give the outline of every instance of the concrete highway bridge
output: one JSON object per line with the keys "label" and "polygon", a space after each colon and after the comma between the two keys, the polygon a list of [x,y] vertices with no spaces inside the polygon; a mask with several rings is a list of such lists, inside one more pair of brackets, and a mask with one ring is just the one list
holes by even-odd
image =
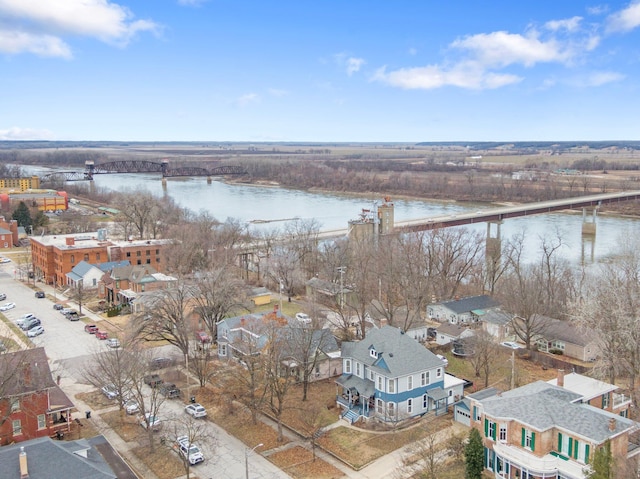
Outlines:
{"label": "concrete highway bridge", "polygon": [[58,181],[88,181],[92,180],[94,175],[99,174],[134,173],[161,173],[163,179],[171,177],[196,177],[200,176],[209,178],[215,176],[238,175],[246,174],[245,170],[239,166],[222,165],[209,168],[186,166],[171,167],[167,159],[157,162],[146,160],[119,160],[95,164],[93,161],[86,161],[84,171],[62,171],[48,174],[40,177],[42,183]]}

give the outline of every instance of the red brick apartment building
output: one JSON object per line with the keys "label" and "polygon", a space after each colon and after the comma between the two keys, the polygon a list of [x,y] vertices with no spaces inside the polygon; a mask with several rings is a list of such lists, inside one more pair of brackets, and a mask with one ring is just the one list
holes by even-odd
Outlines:
{"label": "red brick apartment building", "polygon": [[85,261],[91,264],[97,264],[107,262],[128,260],[131,265],[149,265],[159,272],[163,272],[166,264],[164,248],[171,241],[158,239],[146,240],[116,241],[107,239],[106,230],[100,230],[92,233],[60,235],[53,235],[30,238],[31,243],[32,261],[35,277],[49,284],[60,285],[66,284],[66,276],[80,261]]}
{"label": "red brick apartment building", "polygon": [[45,436],[53,437],[70,431],[72,403],[53,380],[44,349],[40,347],[31,349],[0,354],[0,446]]}
{"label": "red brick apartment building", "polygon": [[0,249],[10,249],[14,247],[19,245],[18,230],[18,225],[16,220],[7,220],[2,216],[0,216]]}

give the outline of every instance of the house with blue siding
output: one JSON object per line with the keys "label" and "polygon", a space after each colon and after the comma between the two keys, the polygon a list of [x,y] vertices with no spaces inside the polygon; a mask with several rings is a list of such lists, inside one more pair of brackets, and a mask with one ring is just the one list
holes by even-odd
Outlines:
{"label": "house with blue siding", "polygon": [[463,381],[445,373],[445,362],[400,329],[389,326],[384,326],[379,329],[371,330],[364,339],[358,342],[342,342],[342,360],[343,374],[336,380],[339,390],[336,401],[342,409],[341,417],[351,422],[373,418],[386,422],[395,422],[426,414],[434,410],[436,415],[446,413],[448,406],[460,400],[463,394]]}

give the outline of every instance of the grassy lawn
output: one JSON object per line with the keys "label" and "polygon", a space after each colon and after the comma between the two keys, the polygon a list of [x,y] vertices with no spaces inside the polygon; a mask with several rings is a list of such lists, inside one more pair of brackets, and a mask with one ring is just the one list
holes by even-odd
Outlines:
{"label": "grassy lawn", "polygon": [[313,479],[336,479],[344,477],[344,474],[333,466],[318,458],[314,460],[312,452],[302,447],[297,446],[292,448],[281,451],[269,456],[268,459],[291,476],[300,479],[306,478]]}

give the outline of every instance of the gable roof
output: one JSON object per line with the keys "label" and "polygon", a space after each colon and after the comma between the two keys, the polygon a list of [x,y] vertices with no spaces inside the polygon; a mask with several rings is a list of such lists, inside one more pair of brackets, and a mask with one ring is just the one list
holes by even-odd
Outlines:
{"label": "gable roof", "polygon": [[480,296],[468,297],[456,300],[452,300],[440,302],[439,304],[449,309],[455,313],[459,314],[479,310],[483,310],[497,307],[500,304],[488,295],[478,295]]}
{"label": "gable roof", "polygon": [[35,348],[4,353],[0,357],[0,371],[2,378],[2,391],[5,396],[16,396],[45,390],[57,387],[53,379],[43,346]]}
{"label": "gable roof", "polygon": [[[398,377],[438,367],[444,367],[444,362],[418,342],[397,328],[390,326],[383,326],[382,328],[370,330],[364,340],[357,342],[342,342],[342,358],[352,358],[387,376]],[[376,351],[377,357],[371,356],[370,352],[372,348]]]}
{"label": "gable roof", "polygon": [[494,324],[499,326],[508,324],[513,320],[513,315],[498,309],[488,310],[483,316],[482,314],[481,320],[487,323]]}
{"label": "gable roof", "polygon": [[[5,446],[0,449],[0,477],[7,478],[20,478],[19,458],[22,447],[26,455],[29,475],[30,479],[66,478],[83,479],[134,479],[136,476],[111,447],[101,435],[89,440],[63,441],[55,441],[47,437],[40,438]],[[114,472],[113,468],[117,468],[118,474]]]}
{"label": "gable roof", "polygon": [[[537,315],[535,316],[544,319],[544,327],[541,332],[541,336],[548,341],[560,340],[567,343],[571,343],[580,346],[586,346],[590,341],[587,336],[580,331],[578,329],[575,325],[568,321],[564,321]],[[538,318],[534,318],[535,321]]]}
{"label": "gable roof", "polygon": [[436,328],[436,331],[441,334],[448,336],[452,338],[457,338],[461,336],[468,328],[462,326],[458,324],[454,324],[446,322],[447,323],[443,323]]}
{"label": "gable roof", "polygon": [[[635,426],[633,421],[597,408],[575,401],[580,399],[580,395],[568,390],[540,381],[535,382],[479,401],[483,406],[485,413],[493,418],[512,419],[529,426],[539,431],[544,431],[554,427],[588,438],[599,444],[616,435]],[[615,426],[613,432],[609,428],[609,419],[615,419]]]}

